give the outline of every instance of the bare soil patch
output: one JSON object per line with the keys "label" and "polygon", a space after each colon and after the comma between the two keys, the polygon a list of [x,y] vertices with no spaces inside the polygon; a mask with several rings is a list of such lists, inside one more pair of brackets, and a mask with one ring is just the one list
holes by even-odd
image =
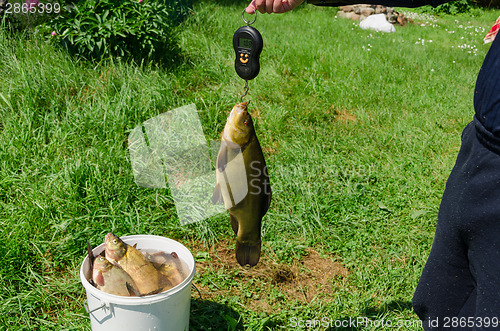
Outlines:
{"label": "bare soil patch", "polygon": [[[303,303],[309,303],[314,300],[331,301],[334,296],[334,284],[349,275],[349,271],[339,262],[329,257],[322,257],[314,248],[307,248],[304,256],[290,264],[280,263],[266,246],[259,262],[254,268],[242,267],[236,262],[231,241],[222,241],[210,248],[195,241],[188,245],[195,257],[200,254],[209,255],[208,259],[196,262],[197,273],[202,277],[206,276],[210,279],[218,278],[207,275],[225,275],[224,284],[195,282],[196,286],[200,292],[203,300],[209,300],[221,296],[237,296],[241,298],[243,304],[253,310],[268,312],[272,311],[277,302],[284,301],[288,302],[297,300]],[[192,296],[198,296],[195,290]]]}
{"label": "bare soil patch", "polygon": [[343,122],[354,122],[357,120],[356,116],[350,113],[346,110],[338,110],[335,117],[338,121]]}

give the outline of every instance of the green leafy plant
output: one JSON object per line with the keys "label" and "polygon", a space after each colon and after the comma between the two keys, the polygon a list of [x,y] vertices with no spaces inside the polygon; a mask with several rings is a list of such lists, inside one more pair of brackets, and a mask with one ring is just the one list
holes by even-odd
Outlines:
{"label": "green leafy plant", "polygon": [[454,15],[458,14],[467,13],[471,11],[474,7],[474,3],[472,1],[468,0],[459,0],[455,1],[449,2],[439,5],[441,6],[436,7],[435,11],[440,14],[445,14]]}
{"label": "green leafy plant", "polygon": [[167,63],[175,61],[179,55],[179,49],[177,44],[175,26],[179,24],[188,11],[191,4],[189,0],[179,1],[160,2],[152,0],[126,0],[122,1],[110,0],[87,0],[70,7],[51,23],[52,31],[52,39],[64,45],[71,53],[88,59],[97,61],[109,57],[118,57],[139,62],[143,60],[152,60]]}
{"label": "green leafy plant", "polygon": [[436,7],[428,6],[423,6],[415,10],[418,12],[422,12],[431,14],[442,15],[454,15],[470,13],[477,9],[477,5],[471,0],[457,0],[455,1],[447,2],[440,5]]}

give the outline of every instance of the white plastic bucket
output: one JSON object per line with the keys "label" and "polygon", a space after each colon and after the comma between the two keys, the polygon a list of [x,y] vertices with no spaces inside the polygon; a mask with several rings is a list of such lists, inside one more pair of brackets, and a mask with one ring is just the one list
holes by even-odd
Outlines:
{"label": "white plastic bucket", "polygon": [[[150,330],[167,331],[189,330],[191,285],[195,272],[195,261],[190,251],[177,241],[163,237],[150,235],[133,235],[120,238],[129,245],[137,244],[137,249],[147,249],[160,250],[167,253],[176,252],[178,256],[187,266],[188,275],[180,284],[169,290],[153,295],[141,297],[128,297],[109,294],[99,290],[88,282],[90,274],[88,257],[85,258],[80,269],[80,277],[87,294],[87,304],[86,309],[90,316],[92,331],[127,331]],[[104,243],[93,250],[95,256],[101,253],[104,249]]]}

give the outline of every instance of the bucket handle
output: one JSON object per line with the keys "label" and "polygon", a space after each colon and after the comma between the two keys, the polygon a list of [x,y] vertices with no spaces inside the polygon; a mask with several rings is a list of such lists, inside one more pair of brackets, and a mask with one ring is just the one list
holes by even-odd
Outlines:
{"label": "bucket handle", "polygon": [[[110,302],[110,304],[104,303],[98,307],[94,309],[90,310],[88,306],[88,300],[85,300],[83,304],[87,313],[90,315],[91,319],[95,319],[99,324],[101,324],[106,320],[112,317],[112,306]],[[93,313],[99,310],[103,309],[107,314],[101,318],[97,317]]]}
{"label": "bucket handle", "polygon": [[100,309],[104,309],[108,307],[107,306],[106,303],[104,303],[100,306],[91,310],[89,310],[88,303],[86,299],[83,304],[86,311],[89,315],[94,312]]}

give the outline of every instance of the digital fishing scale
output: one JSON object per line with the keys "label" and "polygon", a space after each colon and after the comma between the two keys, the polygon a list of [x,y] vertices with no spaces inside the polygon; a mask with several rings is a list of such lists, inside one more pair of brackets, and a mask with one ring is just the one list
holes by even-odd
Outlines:
{"label": "digital fishing scale", "polygon": [[256,77],[260,70],[259,58],[263,47],[263,40],[259,31],[256,28],[249,26],[256,21],[257,16],[257,12],[255,9],[255,15],[253,21],[247,21],[245,18],[245,10],[243,10],[242,17],[243,21],[248,25],[238,28],[233,37],[233,47],[235,51],[235,70],[240,77],[245,80],[245,93],[241,98],[242,100],[248,91],[248,81]]}

